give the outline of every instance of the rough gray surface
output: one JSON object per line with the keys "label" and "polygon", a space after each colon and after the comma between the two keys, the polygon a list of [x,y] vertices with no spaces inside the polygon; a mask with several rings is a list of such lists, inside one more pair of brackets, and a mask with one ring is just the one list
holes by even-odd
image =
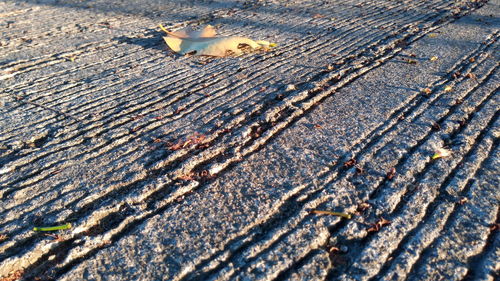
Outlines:
{"label": "rough gray surface", "polygon": [[[499,104],[498,50],[500,1],[390,1],[235,1],[0,1],[0,90],[0,278],[53,280],[495,280],[499,271]],[[171,29],[208,23],[217,26],[221,34],[246,36],[279,43],[271,52],[218,59],[178,56],[167,50],[156,24],[160,23]],[[33,226],[61,224],[71,222],[74,228],[47,234],[32,231]],[[313,214],[312,209],[351,213],[353,219]],[[452,151],[451,156],[433,160],[434,151],[444,146]],[[174,144],[185,144],[181,149],[171,149]],[[297,90],[285,90],[292,84]]]}

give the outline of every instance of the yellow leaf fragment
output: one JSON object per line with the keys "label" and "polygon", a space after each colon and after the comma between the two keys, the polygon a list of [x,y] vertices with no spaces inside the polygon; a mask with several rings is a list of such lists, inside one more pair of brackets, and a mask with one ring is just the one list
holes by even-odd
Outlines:
{"label": "yellow leaf fragment", "polygon": [[427,35],[429,36],[427,37],[431,38],[435,38],[439,35],[436,33],[431,33]]}
{"label": "yellow leaf fragment", "polygon": [[443,148],[438,148],[435,152],[433,156],[432,157],[433,160],[449,156],[451,155],[451,151],[447,149]]}
{"label": "yellow leaf fragment", "polygon": [[454,89],[452,87],[448,85],[448,86],[445,87],[444,91],[446,92],[450,92]]}
{"label": "yellow leaf fragment", "polygon": [[219,37],[215,37],[216,32],[213,26],[209,25],[199,31],[195,31],[187,28],[174,32],[170,32],[161,25],[159,26],[169,36],[163,37],[167,45],[175,52],[183,55],[186,54],[194,53],[198,55],[221,57],[231,54],[239,55],[243,52],[241,48],[247,46],[253,49],[266,49],[276,46],[276,44],[261,40],[255,41],[248,38],[237,36]]}
{"label": "yellow leaf fragment", "polygon": [[438,58],[437,56],[432,56],[429,60],[431,61],[435,61],[439,59]]}

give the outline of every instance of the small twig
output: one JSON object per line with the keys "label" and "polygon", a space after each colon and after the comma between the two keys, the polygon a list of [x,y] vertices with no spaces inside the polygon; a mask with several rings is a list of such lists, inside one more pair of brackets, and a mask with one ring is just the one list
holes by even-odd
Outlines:
{"label": "small twig", "polygon": [[344,213],[338,212],[327,211],[319,210],[313,210],[312,213],[319,214],[328,215],[332,215],[342,217],[347,219],[351,219],[351,214]]}

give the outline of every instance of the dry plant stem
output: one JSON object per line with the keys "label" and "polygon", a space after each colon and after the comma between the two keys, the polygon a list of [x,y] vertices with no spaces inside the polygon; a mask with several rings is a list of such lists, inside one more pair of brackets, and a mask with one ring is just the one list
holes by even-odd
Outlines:
{"label": "dry plant stem", "polygon": [[350,214],[338,212],[325,211],[321,210],[313,210],[312,212],[316,214],[331,215],[342,217],[347,219],[351,219],[353,217]]}

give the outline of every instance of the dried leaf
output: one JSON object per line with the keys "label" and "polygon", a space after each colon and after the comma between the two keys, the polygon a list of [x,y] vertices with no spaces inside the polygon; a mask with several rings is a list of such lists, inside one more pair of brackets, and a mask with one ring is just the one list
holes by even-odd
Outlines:
{"label": "dried leaf", "polygon": [[448,85],[448,86],[445,87],[444,91],[446,92],[450,92],[454,89],[452,87]]}
{"label": "dried leaf", "polygon": [[267,49],[276,45],[262,40],[256,41],[243,37],[236,36],[222,37],[215,37],[216,33],[215,29],[209,25],[198,31],[194,31],[190,29],[185,29],[174,32],[170,32],[160,25],[160,28],[169,36],[163,37],[170,49],[177,53],[184,55],[194,53],[198,55],[221,57],[231,54],[237,55],[242,54],[242,47],[247,46],[253,49]]}
{"label": "dried leaf", "polygon": [[432,56],[429,60],[431,61],[435,61],[439,59],[438,58],[437,56]]}

